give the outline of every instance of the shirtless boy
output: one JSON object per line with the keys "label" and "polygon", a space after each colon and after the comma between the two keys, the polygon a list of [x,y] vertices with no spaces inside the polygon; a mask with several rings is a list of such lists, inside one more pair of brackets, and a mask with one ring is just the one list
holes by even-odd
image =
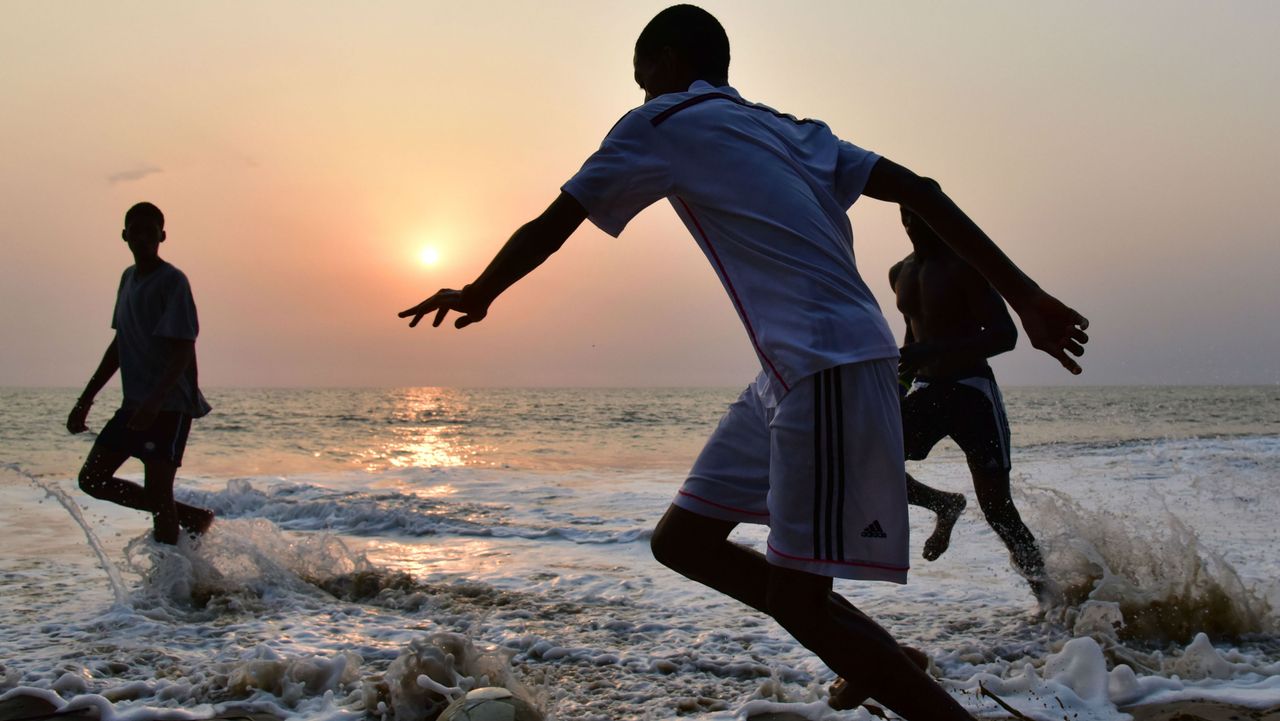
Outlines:
{"label": "shirtless boy", "polygon": [[[1009,431],[1001,394],[986,359],[1014,348],[1018,333],[1002,299],[989,283],[957,254],[915,213],[903,206],[901,219],[913,246],[913,252],[890,269],[889,277],[899,310],[904,314],[907,329],[899,366],[901,378],[911,385],[902,401],[905,458],[922,461],[936,443],[949,435],[965,453],[978,502],[987,520],[1010,551],[1015,565],[1039,594],[1044,585],[1044,564],[1035,539],[1023,522],[1010,495],[1010,458]],[[938,515],[935,530],[924,545],[923,558],[935,561],[948,547],[952,527],[965,506],[964,494],[940,492],[907,475],[909,504],[927,507]]]}
{"label": "shirtless boy", "polygon": [[[699,8],[681,4],[660,12],[642,31],[634,48],[634,77],[646,102],[622,117],[546,211],[515,232],[477,279],[460,290],[445,288],[401,314],[414,326],[429,314],[437,327],[453,310],[458,328],[483,320],[497,296],[560,249],[585,219],[615,237],[638,212],[665,197],[704,252],[727,291],[761,363],[761,372],[723,418],[651,538],[658,561],[773,617],[849,684],[841,694],[846,700],[872,696],[906,719],[937,721],[972,718],[880,626],[831,590],[834,577],[905,582],[907,569],[907,512],[896,372],[898,346],[855,265],[847,209],[861,195],[912,207],[1011,301],[1033,343],[1076,373],[1087,321],[1027,278],[947,196],[900,165],[839,139],[822,122],[798,119],[745,99],[728,83],[729,41],[718,20]],[[731,530],[741,522],[769,524],[767,555],[728,541]]]}
{"label": "shirtless boy", "polygon": [[[215,516],[209,511],[174,501],[173,484],[182,459],[192,419],[207,414],[210,408],[198,388],[195,349],[199,321],[187,276],[158,256],[159,245],[166,239],[163,213],[153,204],[143,202],[135,205],[127,211],[122,236],[136,261],[121,277],[111,326],[115,331],[98,367],[68,417],[66,427],[72,434],[87,431],[86,420],[95,396],[119,369],[122,379],[123,403],[99,434],[80,473],[80,488],[91,496],[153,514],[155,541],[176,545],[180,526],[197,535],[206,531]],[[113,476],[130,456],[141,460],[145,469],[144,486]]]}

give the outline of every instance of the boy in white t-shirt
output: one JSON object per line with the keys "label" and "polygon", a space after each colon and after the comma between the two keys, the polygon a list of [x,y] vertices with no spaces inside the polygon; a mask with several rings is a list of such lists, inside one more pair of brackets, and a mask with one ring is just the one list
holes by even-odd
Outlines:
{"label": "boy in white t-shirt", "polygon": [[[458,329],[482,320],[499,294],[550,257],[586,218],[615,237],[639,211],[661,198],[668,199],[719,275],[761,363],[761,372],[723,418],[652,537],[653,551],[661,563],[768,614],[847,681],[833,705],[848,706],[871,696],[908,719],[969,719],[969,714],[919,667],[919,653],[901,649],[884,629],[831,590],[833,577],[905,582],[907,567],[906,499],[896,373],[897,344],[855,265],[847,208],[862,195],[911,207],[992,283],[1017,311],[1034,346],[1048,352],[1075,374],[1081,369],[1067,353],[1082,354],[1086,319],[1034,285],[944,193],[901,166],[839,139],[821,122],[798,119],[744,99],[727,83],[729,44],[723,29],[710,13],[682,4],[659,13],[640,34],[634,54],[635,80],[645,93],[645,103],[624,116],[544,213],[517,230],[478,279],[460,290],[443,289],[401,314],[413,326],[432,313],[436,327],[454,310]],[[727,535],[740,522],[765,523],[770,528],[765,555],[731,543]]]}

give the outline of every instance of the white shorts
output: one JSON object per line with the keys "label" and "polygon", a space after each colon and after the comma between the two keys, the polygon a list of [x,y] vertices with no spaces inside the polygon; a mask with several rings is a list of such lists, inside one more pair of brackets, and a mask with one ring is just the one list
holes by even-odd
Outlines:
{"label": "white shorts", "polygon": [[846,365],[822,371],[796,384],[772,410],[765,407],[753,382],[731,406],[695,462],[674,503],[687,511],[722,520],[769,525],[767,559],[772,564],[825,576],[905,583],[908,569],[908,521],[903,446],[895,359],[884,359]]}

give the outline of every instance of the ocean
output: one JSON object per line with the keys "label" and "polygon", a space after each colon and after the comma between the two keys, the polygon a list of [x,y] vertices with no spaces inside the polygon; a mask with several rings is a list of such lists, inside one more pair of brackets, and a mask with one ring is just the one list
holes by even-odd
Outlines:
{"label": "ocean", "polygon": [[[219,519],[204,539],[175,549],[152,544],[145,515],[95,500],[77,490],[74,477],[93,440],[62,428],[77,390],[0,388],[0,694],[42,694],[62,708],[92,707],[103,721],[144,721],[253,712],[298,719],[433,719],[448,699],[474,686],[506,684],[556,721],[681,718],[726,721],[768,711],[809,719],[867,719],[866,710],[833,712],[823,703],[832,673],[770,620],[655,563],[647,541],[702,443],[739,389],[210,389],[213,414],[196,422],[179,477],[179,499],[215,510]],[[948,440],[909,470],[922,481],[970,497],[947,553],[934,563],[919,557],[934,518],[912,508],[912,568],[909,585],[837,581],[837,589],[906,643],[928,652],[935,676],[977,717],[1008,717],[980,685],[1033,719],[1124,720],[1134,705],[1205,698],[1258,709],[1280,706],[1280,494],[1280,387],[1264,387],[1089,387],[1004,389],[1013,433],[1013,494],[1067,600],[1042,609],[977,508],[962,456]],[[119,399],[107,390],[89,418],[98,429]],[[741,526],[734,538],[760,549],[764,529]],[[142,468],[131,461],[122,474],[140,480]]]}

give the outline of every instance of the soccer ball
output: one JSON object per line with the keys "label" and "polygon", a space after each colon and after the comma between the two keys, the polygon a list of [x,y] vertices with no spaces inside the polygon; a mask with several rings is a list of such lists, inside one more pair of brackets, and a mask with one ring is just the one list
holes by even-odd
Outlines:
{"label": "soccer ball", "polygon": [[542,715],[529,704],[515,695],[509,689],[498,687],[486,687],[473,690],[453,702],[437,717],[437,721],[542,721]]}

